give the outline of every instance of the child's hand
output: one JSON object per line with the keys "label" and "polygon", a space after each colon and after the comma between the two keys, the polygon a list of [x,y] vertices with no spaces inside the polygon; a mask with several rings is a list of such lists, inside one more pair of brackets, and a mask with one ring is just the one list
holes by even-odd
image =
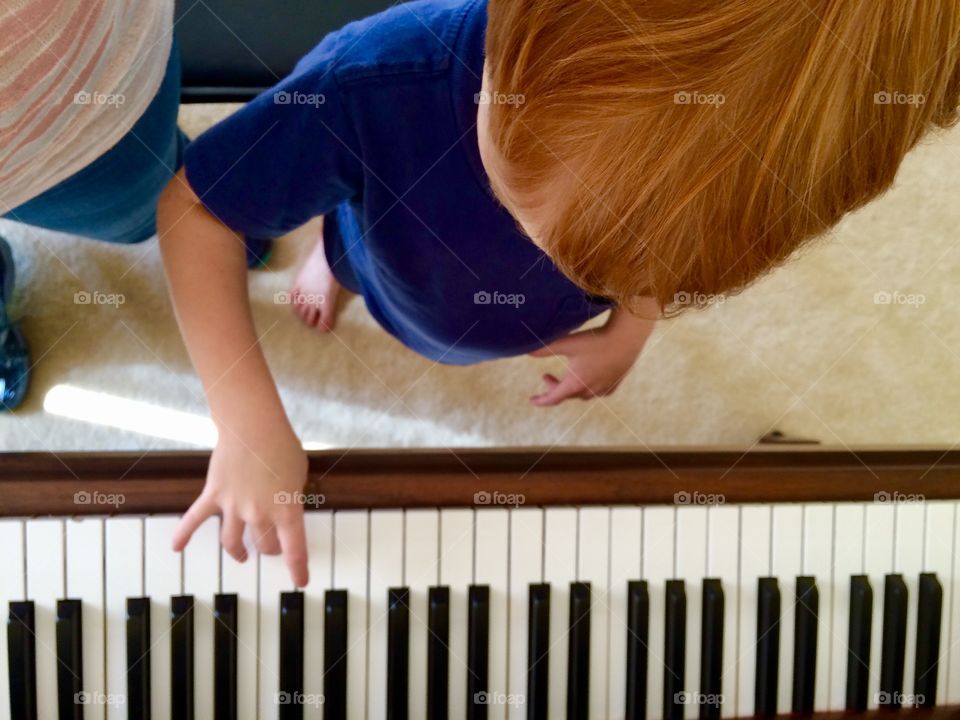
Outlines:
{"label": "child's hand", "polygon": [[567,358],[567,371],[561,379],[549,373],[542,376],[546,386],[545,391],[530,398],[532,404],[539,407],[555,406],[566,400],[573,398],[585,399],[606,396],[614,392],[636,361],[652,330],[655,320],[636,317],[621,310],[614,310],[605,326],[600,328],[574,333],[552,343],[530,354],[534,357],[544,358],[562,356]]}
{"label": "child's hand", "polygon": [[246,561],[247,553],[243,540],[244,527],[248,525],[257,550],[262,554],[273,555],[282,553],[296,587],[304,587],[308,582],[307,557],[303,507],[299,502],[290,502],[290,498],[302,491],[307,477],[307,458],[297,437],[291,430],[269,434],[250,448],[230,432],[221,432],[219,441],[212,455],[203,492],[183,517],[174,535],[174,551],[181,551],[189,541],[194,531],[209,517],[219,513],[222,519],[221,540],[224,549],[239,562]]}

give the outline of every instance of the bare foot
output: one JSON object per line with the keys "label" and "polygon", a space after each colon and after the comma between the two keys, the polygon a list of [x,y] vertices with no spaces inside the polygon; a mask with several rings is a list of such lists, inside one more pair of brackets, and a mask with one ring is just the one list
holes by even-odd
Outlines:
{"label": "bare foot", "polygon": [[297,275],[290,293],[294,311],[306,325],[321,332],[327,332],[333,329],[336,321],[338,302],[341,285],[337,282],[325,256],[322,236],[317,242]]}

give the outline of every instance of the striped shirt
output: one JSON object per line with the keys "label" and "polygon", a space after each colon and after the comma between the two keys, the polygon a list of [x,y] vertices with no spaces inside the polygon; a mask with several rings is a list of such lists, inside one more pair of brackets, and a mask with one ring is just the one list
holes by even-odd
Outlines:
{"label": "striped shirt", "polygon": [[173,25],[173,0],[1,0],[0,5],[0,37],[5,38],[0,49],[0,214],[6,213],[81,170],[120,141],[147,108],[161,85],[171,48]]}

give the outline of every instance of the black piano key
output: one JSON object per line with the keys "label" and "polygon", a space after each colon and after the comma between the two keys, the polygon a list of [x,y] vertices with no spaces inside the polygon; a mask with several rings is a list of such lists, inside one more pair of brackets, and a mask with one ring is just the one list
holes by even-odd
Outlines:
{"label": "black piano key", "polygon": [[10,714],[11,720],[37,720],[36,661],[35,610],[33,601],[14,601],[9,603],[9,611],[7,625],[7,646]]}
{"label": "black piano key", "polygon": [[923,573],[919,577],[917,635],[914,689],[915,702],[918,707],[935,707],[937,693],[940,647],[941,621],[943,602],[943,587],[934,573]]}
{"label": "black piano key", "polygon": [[686,597],[684,580],[671,580],[666,582],[665,595],[664,673],[663,698],[663,717],[667,720],[682,720],[685,706],[685,660],[686,638]]}
{"label": "black piano key", "polygon": [[238,711],[237,705],[238,621],[238,598],[236,594],[216,594],[214,602],[214,720],[236,720]]}
{"label": "black piano key", "polygon": [[566,716],[567,720],[584,720],[588,717],[589,705],[590,638],[591,622],[590,616],[591,598],[591,587],[589,583],[575,582],[570,585],[568,652],[567,710]]}
{"label": "black piano key", "polygon": [[193,595],[171,596],[171,717],[194,720],[194,640]]}
{"label": "black piano key", "polygon": [[58,702],[58,713],[60,720],[83,720],[83,704],[77,700],[83,691],[82,642],[82,602],[76,599],[66,599],[57,601],[56,628]]}
{"label": "black piano key", "polygon": [[758,582],[758,603],[755,690],[755,715],[761,717],[774,717],[777,712],[778,688],[781,596],[777,578],[760,578]]}
{"label": "black piano key", "polygon": [[468,648],[467,671],[467,720],[487,720],[487,698],[489,675],[489,587],[472,585],[468,592]]}
{"label": "black piano key", "polygon": [[720,718],[723,672],[724,617],[725,601],[721,579],[709,578],[703,581],[702,590],[702,608],[701,663],[700,672],[701,686],[700,691],[702,696],[699,708],[699,717],[703,720],[715,720]]}
{"label": "black piano key", "polygon": [[795,608],[793,670],[792,711],[795,715],[811,715],[814,709],[818,631],[819,594],[815,578],[802,576],[796,579],[796,594],[797,600]]}
{"label": "black piano key", "polygon": [[450,594],[448,586],[430,588],[428,592],[427,705],[427,720],[447,720],[449,711],[449,640]]}
{"label": "black piano key", "polygon": [[870,674],[870,660],[872,629],[873,591],[867,576],[863,575],[851,576],[848,645],[846,697],[846,711],[860,713],[865,712],[868,706]]}
{"label": "black piano key", "polygon": [[324,642],[324,720],[345,720],[347,715],[347,658],[348,642],[347,623],[348,593],[344,590],[328,590],[325,595]]}
{"label": "black piano key", "polygon": [[303,716],[304,670],[304,596],[301,591],[280,593],[279,644],[279,679],[278,683],[279,695],[278,713],[280,720],[300,720]]}
{"label": "black piano key", "polygon": [[391,588],[388,592],[388,640],[387,663],[387,720],[407,720],[409,711],[409,624],[409,588]]}
{"label": "black piano key", "polygon": [[544,720],[548,717],[549,655],[550,584],[530,584],[529,589],[528,618],[528,662],[526,703],[528,720]]}
{"label": "black piano key", "polygon": [[627,591],[627,631],[626,690],[626,720],[646,720],[649,623],[649,597],[647,581],[629,581]]}
{"label": "black piano key", "polygon": [[126,602],[126,650],[127,672],[127,696],[128,718],[142,718],[149,720],[151,716],[151,670],[149,650],[150,646],[150,598],[128,598]]}
{"label": "black piano key", "polygon": [[900,707],[902,699],[904,674],[907,614],[908,590],[901,574],[890,574],[885,579],[880,674],[878,704],[883,707]]}

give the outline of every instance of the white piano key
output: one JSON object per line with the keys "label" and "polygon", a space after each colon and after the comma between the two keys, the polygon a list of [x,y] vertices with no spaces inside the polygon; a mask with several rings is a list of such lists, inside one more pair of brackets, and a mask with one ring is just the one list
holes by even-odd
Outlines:
{"label": "white piano key", "polygon": [[[509,685],[508,693],[515,698],[525,698],[527,692],[529,609],[529,584],[543,582],[543,511],[537,507],[510,510],[510,576],[509,625],[510,631],[508,657]],[[523,720],[526,716],[526,703],[516,702],[508,705],[508,717],[514,720]]]}
{"label": "white piano key", "polygon": [[410,625],[409,716],[426,718],[427,666],[429,627],[429,588],[438,585],[440,571],[438,542],[439,534],[439,512],[434,509],[407,511],[405,525],[405,574],[403,585],[409,589]]}
{"label": "white piano key", "polygon": [[[82,631],[83,691],[89,698],[104,698],[106,690],[104,671],[105,665],[105,647],[104,643],[105,621],[104,586],[104,521],[98,517],[66,520],[66,594],[68,598],[77,599],[82,602]],[[103,720],[105,712],[105,703],[88,703],[84,708],[84,717],[88,720]],[[6,541],[0,539],[0,547],[8,548]],[[3,585],[0,581],[0,593]]]}
{"label": "white piano key", "polygon": [[950,609],[945,611],[944,623],[949,621],[949,635],[945,636],[947,651],[945,655],[946,700],[946,704],[960,704],[960,503],[955,503],[955,521],[952,542],[953,551],[952,586]]}
{"label": "white piano key", "polygon": [[347,644],[347,716],[352,720],[364,720],[366,716],[365,704],[366,690],[367,652],[368,552],[369,513],[365,511],[338,511],[334,515],[334,588],[348,591],[347,614],[348,631]]}
{"label": "white piano key", "polygon": [[[832,576],[834,535],[833,530],[833,506],[825,503],[804,505],[803,565],[802,574],[815,577],[819,596],[817,631],[817,649],[814,698],[814,711],[826,711],[830,704],[830,669],[832,626],[831,628],[834,585]],[[846,625],[842,624],[840,632],[846,633]]]}
{"label": "white piano key", "polygon": [[943,609],[941,619],[940,648],[936,704],[940,706],[947,704],[947,693],[948,677],[947,666],[951,650],[950,639],[950,615],[954,600],[953,589],[953,532],[955,520],[955,503],[947,501],[928,501],[926,505],[925,539],[923,572],[935,573],[943,589]]}
{"label": "white piano key", "polygon": [[643,542],[642,547],[643,577],[648,583],[650,621],[649,626],[648,673],[647,698],[647,720],[661,720],[663,716],[664,658],[665,581],[674,577],[675,555],[674,541],[675,533],[675,507],[648,507],[643,510]]}
{"label": "white piano key", "polygon": [[325,594],[326,590],[331,588],[332,576],[333,514],[329,511],[307,511],[305,515],[306,534],[309,563],[309,582],[304,591],[304,685],[305,703],[302,716],[308,720],[319,720],[323,715],[323,707],[320,701],[323,695]]}
{"label": "white piano key", "polygon": [[609,611],[608,600],[610,536],[610,509],[605,507],[590,507],[579,510],[578,552],[578,581],[591,583],[591,607],[589,714],[590,720],[608,720],[607,702],[608,696],[607,680],[608,676],[607,661],[608,657]]}
{"label": "white piano key", "polygon": [[143,580],[143,521],[138,518],[109,518],[105,522],[105,585],[106,607],[106,687],[108,699],[112,697],[117,701],[108,704],[106,710],[108,720],[126,720],[127,714],[126,702],[118,702],[119,698],[127,699],[126,671],[128,667],[126,653],[126,602],[128,598],[142,597],[144,593]]}
{"label": "white piano key", "polygon": [[259,720],[276,720],[279,716],[279,686],[280,640],[279,636],[280,614],[280,594],[296,590],[282,555],[270,555],[260,554],[259,559],[259,681]]}
{"label": "white piano key", "polygon": [[[708,510],[706,506],[681,506],[676,509],[676,560],[675,577],[685,581],[686,608],[685,685],[684,690],[689,698],[697,698],[701,687],[700,671],[702,614],[702,581],[707,575],[707,516]],[[684,707],[684,718],[693,718],[699,716],[700,706],[689,701]]]}
{"label": "white piano key", "polygon": [[[641,571],[642,511],[639,507],[613,507],[610,516],[610,586],[609,590],[610,628],[608,653],[609,679],[608,705],[611,718],[623,718],[625,714],[626,680],[626,656],[628,622],[627,589],[628,582],[642,579]],[[546,565],[550,567],[550,558],[553,553],[550,534],[550,512],[565,512],[547,510],[548,541],[546,545]],[[559,679],[552,669],[560,654],[551,647],[550,670],[551,684]],[[551,585],[551,615],[554,616],[556,586]],[[560,669],[564,673],[560,682],[560,691],[565,693],[565,678],[566,666],[565,661]],[[553,703],[554,695],[551,686],[551,708],[562,707],[562,694],[557,696],[558,705]],[[566,612],[564,608],[562,619],[557,622],[566,622]],[[551,640],[553,636],[553,616],[551,622]],[[569,586],[569,579],[565,579],[563,584]],[[547,577],[546,582],[553,582]]]}
{"label": "white piano key", "polygon": [[370,512],[370,564],[368,609],[369,621],[367,708],[369,720],[385,720],[387,713],[388,593],[390,588],[402,587],[403,581],[404,537],[404,523],[403,512],[399,510]]}
{"label": "white piano key", "polygon": [[508,564],[509,558],[509,518],[508,509],[477,509],[475,519],[475,538],[476,557],[475,582],[480,585],[488,585],[490,590],[489,653],[489,696],[491,703],[488,708],[488,720],[502,720],[506,717],[507,683],[508,600],[509,590]]}
{"label": "white piano key", "polygon": [[722,686],[723,702],[721,708],[721,717],[733,717],[737,706],[737,694],[738,640],[737,629],[739,594],[739,552],[740,516],[739,509],[734,506],[715,505],[708,508],[708,561],[707,576],[721,580],[724,597],[724,628],[722,666]]}
{"label": "white piano key", "polygon": [[893,571],[895,508],[890,502],[880,502],[876,501],[865,506],[864,549],[864,572],[868,577],[873,590],[873,600],[870,671],[870,687],[868,695],[868,709],[878,708],[879,677],[881,658],[884,590],[885,576]]}
{"label": "white piano key", "polygon": [[908,604],[904,674],[904,705],[915,705],[914,692],[916,649],[916,630],[918,611],[918,597],[919,575],[922,570],[925,533],[925,504],[920,501],[899,503],[896,508],[895,566],[894,571],[902,574],[908,590]]}
{"label": "white piano key", "polygon": [[[829,633],[820,635],[821,641],[829,646],[830,654],[829,685],[829,711],[845,711],[849,649],[850,585],[852,576],[864,573],[864,539],[865,505],[844,503],[834,505],[835,529],[833,540],[833,605],[828,617],[821,599],[821,620],[829,620]],[[818,698],[821,674],[818,665]],[[873,589],[874,595],[879,591],[875,584]]]}
{"label": "white piano key", "polygon": [[737,705],[737,716],[749,716],[755,713],[754,700],[755,696],[758,598],[758,579],[771,575],[771,507],[747,505],[741,508],[740,535],[740,596],[738,653],[739,659]]}
{"label": "white piano key", "polygon": [[182,573],[182,554],[173,552],[172,547],[173,534],[180,520],[178,516],[158,516],[144,518],[144,594],[150,598],[151,646],[151,708],[153,717],[162,719],[171,718],[171,624],[170,620],[171,596],[183,594]]}
{"label": "white piano key", "polygon": [[194,597],[193,613],[194,631],[194,705],[196,717],[213,717],[214,706],[213,695],[214,690],[211,673],[214,663],[214,600],[220,586],[220,518],[215,516],[208,519],[197,529],[183,553],[183,593]]}
{"label": "white piano key", "polygon": [[58,519],[38,519],[26,521],[26,597],[34,602],[37,715],[42,718],[57,716],[57,671],[58,667],[56,645],[56,602],[64,597],[64,535],[63,522]]}
{"label": "white piano key", "polygon": [[566,705],[568,653],[570,584],[577,580],[577,536],[578,514],[576,509],[570,508],[546,509],[545,525],[544,582],[549,583],[551,591],[550,608],[549,684],[549,716],[555,716],[565,711]]}
{"label": "white piano key", "polygon": [[[259,558],[253,546],[247,545],[248,557],[245,563],[239,563],[221,548],[221,593],[237,595],[237,702],[238,720],[256,720],[259,706],[258,697],[258,673],[268,671],[261,668],[258,652],[259,632]],[[277,618],[268,625],[277,633],[279,623]]]}
{"label": "white piano key", "polygon": [[449,683],[449,718],[465,718],[467,713],[466,706],[468,598],[468,588],[474,581],[474,511],[469,509],[445,509],[440,511],[440,584],[449,587],[450,596]]}
{"label": "white piano key", "polygon": [[[10,602],[25,600],[25,563],[24,532],[23,522],[18,520],[0,520],[0,543],[7,561],[0,564],[0,610],[4,614],[0,624],[0,651],[6,659],[7,637],[7,620]],[[0,670],[0,720],[10,720],[9,694],[9,680],[5,662]]]}
{"label": "white piano key", "polygon": [[796,578],[802,573],[803,506],[786,504],[773,506],[772,514],[771,575],[777,578],[781,594],[780,641],[777,708],[780,714],[789,714],[792,703],[792,681],[796,600]]}

